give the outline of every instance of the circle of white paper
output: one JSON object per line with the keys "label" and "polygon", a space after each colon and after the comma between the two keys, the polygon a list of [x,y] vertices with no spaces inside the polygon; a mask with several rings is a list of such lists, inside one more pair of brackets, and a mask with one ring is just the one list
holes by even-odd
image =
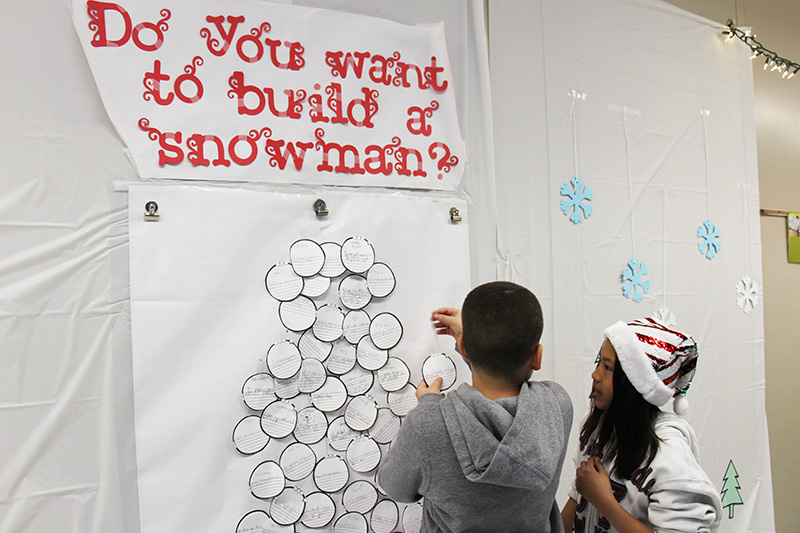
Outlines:
{"label": "circle of white paper", "polygon": [[334,533],[367,533],[368,529],[367,519],[361,513],[351,512],[342,515],[335,521],[331,531]]}
{"label": "circle of white paper", "polygon": [[330,412],[335,411],[343,406],[347,398],[347,393],[346,388],[340,379],[329,375],[321,388],[315,392],[311,394],[311,400],[313,405],[320,410],[324,412]]}
{"label": "circle of white paper", "polygon": [[325,362],[325,366],[331,374],[340,375],[348,372],[354,368],[356,363],[356,348],[343,339],[334,343],[332,351],[330,355]]}
{"label": "circle of white paper", "polygon": [[455,364],[450,357],[443,353],[436,353],[427,357],[422,366],[422,373],[425,383],[429,386],[437,377],[443,377],[443,382],[441,386],[442,391],[449,389],[455,383],[457,374],[456,368]]}
{"label": "circle of white paper", "polygon": [[290,525],[296,523],[301,517],[305,507],[304,496],[300,489],[293,487],[287,487],[278,495],[272,500],[269,513],[272,519],[277,523],[281,525]]}
{"label": "circle of white paper", "polygon": [[300,369],[302,360],[299,349],[292,341],[283,341],[273,344],[268,350],[266,360],[266,365],[271,375],[278,379],[287,379],[295,375]]}
{"label": "circle of white paper", "polygon": [[376,488],[367,480],[357,480],[349,485],[344,491],[342,498],[343,505],[346,512],[355,512],[365,514],[374,508],[377,502],[378,496]]}
{"label": "circle of white paper", "polygon": [[316,306],[312,300],[304,296],[300,296],[290,301],[284,301],[279,304],[279,316],[283,324],[287,329],[297,332],[304,331],[312,326],[316,318]]}
{"label": "circle of white paper", "polygon": [[325,261],[325,253],[319,244],[311,240],[305,239],[301,239],[292,244],[289,251],[290,261],[294,270],[299,276],[308,277],[318,274],[322,268]]}
{"label": "circle of white paper", "polygon": [[356,353],[357,361],[360,366],[366,370],[374,371],[378,370],[384,366],[388,360],[389,356],[388,350],[381,349],[377,348],[369,336],[364,336],[359,342],[357,346]]}
{"label": "circle of white paper", "polygon": [[401,417],[406,415],[417,405],[418,401],[416,397],[416,388],[412,383],[407,383],[403,388],[397,391],[392,391],[387,394],[387,403],[391,411],[396,415]]}
{"label": "circle of white paper", "polygon": [[330,288],[330,279],[320,275],[316,275],[308,278],[303,278],[304,283],[301,294],[310,298],[316,298],[323,295]]}
{"label": "circle of white paper", "polygon": [[346,457],[347,462],[354,471],[361,473],[369,472],[376,468],[380,462],[381,458],[381,453],[379,445],[370,437],[361,435],[357,437],[347,446]]}
{"label": "circle of white paper", "polygon": [[279,263],[270,268],[265,277],[265,283],[268,293],[275,299],[282,302],[295,299],[301,292],[303,288],[303,279],[294,272],[292,265],[285,263]]}
{"label": "circle of white paper", "polygon": [[346,485],[349,480],[349,473],[347,464],[340,456],[327,456],[319,461],[314,469],[313,478],[315,485],[322,491],[328,493],[333,493],[339,491]]}
{"label": "circle of white paper", "polygon": [[281,493],[285,487],[285,476],[280,466],[275,461],[269,460],[261,463],[253,470],[249,482],[251,491],[256,498],[265,499],[271,498]]}
{"label": "circle of white paper", "polygon": [[362,395],[352,398],[345,409],[344,417],[347,425],[356,431],[365,431],[371,428],[374,424],[377,418],[378,412],[378,407],[374,400],[370,397],[365,395]]}
{"label": "circle of white paper", "polygon": [[343,324],[343,334],[346,340],[352,344],[356,344],[369,333],[369,326],[371,319],[365,310],[350,310],[345,316]]}
{"label": "circle of white paper", "polygon": [[421,529],[423,514],[422,504],[416,503],[406,506],[403,512],[402,519],[403,529],[405,533],[419,533]]}
{"label": "circle of white paper", "polygon": [[275,379],[275,395],[281,399],[290,399],[299,395],[299,379],[300,377],[299,372],[292,377],[287,379]]}
{"label": "circle of white paper", "polygon": [[338,243],[330,242],[326,242],[321,245],[325,255],[325,259],[320,275],[330,278],[334,278],[343,274],[346,270],[341,259],[341,247]]}
{"label": "circle of white paper", "polygon": [[342,264],[350,271],[356,273],[361,273],[365,272],[374,264],[375,258],[375,252],[373,247],[366,239],[359,237],[350,237],[343,242],[341,249],[341,254]]}
{"label": "circle of white paper", "polygon": [[401,424],[401,419],[388,408],[383,407],[378,410],[375,422],[369,431],[369,435],[380,444],[387,444],[393,440],[399,431]]}
{"label": "circle of white paper", "polygon": [[357,274],[353,274],[342,279],[339,284],[338,295],[341,302],[347,309],[356,310],[362,309],[370,303],[372,296],[368,288],[367,280],[363,277]]}
{"label": "circle of white paper", "polygon": [[351,371],[340,376],[341,381],[345,384],[348,396],[355,396],[364,394],[370,390],[374,383],[374,376],[373,372],[365,370],[359,366],[355,366]]}
{"label": "circle of white paper", "polygon": [[373,296],[381,298],[389,295],[394,290],[396,282],[394,274],[389,266],[383,263],[375,263],[367,273],[367,277],[368,289]]}
{"label": "circle of white paper", "polygon": [[336,510],[334,501],[327,493],[321,492],[315,492],[306,496],[306,506],[300,522],[305,526],[314,529],[322,528],[328,525],[333,520]]}
{"label": "circle of white paper", "polygon": [[381,369],[377,371],[379,383],[384,390],[388,392],[392,392],[400,390],[407,385],[410,377],[410,371],[405,363],[401,359],[394,357],[389,357],[387,362]]}
{"label": "circle of white paper", "polygon": [[377,477],[378,479],[379,470],[376,470],[376,471],[373,478],[374,484],[374,485],[380,494],[384,496],[388,496],[387,495],[384,489],[382,488],[378,482]]}
{"label": "circle of white paper", "polygon": [[232,438],[237,451],[246,455],[252,455],[264,449],[271,438],[262,430],[260,422],[260,416],[255,415],[251,415],[241,419],[234,428]]}
{"label": "circle of white paper", "polygon": [[370,336],[375,346],[381,349],[390,349],[397,345],[401,338],[403,333],[402,325],[397,317],[393,314],[384,312],[377,315],[373,318],[370,324]]}
{"label": "circle of white paper", "polygon": [[298,390],[302,393],[312,393],[319,389],[324,383],[327,376],[325,366],[318,360],[309,358],[303,360],[300,368],[298,380]]}
{"label": "circle of white paper", "polygon": [[311,330],[306,330],[301,336],[298,344],[302,358],[311,358],[323,361],[328,357],[332,349],[332,344],[321,341],[315,337]]}
{"label": "circle of white paper", "polygon": [[328,423],[327,418],[323,412],[313,406],[309,406],[298,412],[297,423],[293,435],[298,442],[305,444],[314,444],[320,441],[326,434],[328,430]]}
{"label": "circle of white paper", "polygon": [[370,526],[375,533],[389,533],[393,532],[398,523],[399,517],[399,510],[397,505],[393,500],[385,499],[377,503],[372,512],[370,519]]}
{"label": "circle of white paper", "polygon": [[267,373],[257,373],[249,377],[245,382],[242,389],[242,398],[247,407],[256,411],[261,411],[268,404],[275,400],[276,397],[274,392],[275,384],[273,377]]}
{"label": "circle of white paper", "polygon": [[345,424],[344,416],[340,416],[331,421],[327,431],[328,445],[333,449],[337,451],[345,451],[352,440],[359,436],[361,434]]}
{"label": "circle of white paper", "polygon": [[286,529],[274,523],[274,521],[269,517],[265,511],[259,510],[253,510],[246,514],[237,525],[236,533],[253,533],[255,532],[262,533],[282,531]]}
{"label": "circle of white paper", "polygon": [[261,418],[261,425],[263,432],[273,438],[279,439],[288,436],[294,430],[297,420],[297,412],[294,407],[290,402],[283,400],[277,400],[267,406],[262,413]]}
{"label": "circle of white paper", "polygon": [[287,480],[295,482],[304,479],[311,474],[316,463],[317,459],[315,454],[311,447],[305,444],[298,442],[294,442],[284,449],[280,456],[279,463]]}
{"label": "circle of white paper", "polygon": [[316,315],[316,320],[312,327],[313,334],[318,339],[325,342],[331,342],[335,341],[341,337],[343,332],[343,326],[345,315],[341,309],[333,305],[327,304],[318,309]]}

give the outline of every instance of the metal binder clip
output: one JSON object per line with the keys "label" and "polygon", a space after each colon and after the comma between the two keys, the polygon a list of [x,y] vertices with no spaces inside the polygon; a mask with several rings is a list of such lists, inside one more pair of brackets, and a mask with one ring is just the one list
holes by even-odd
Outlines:
{"label": "metal binder clip", "polygon": [[461,222],[462,218],[457,207],[451,207],[449,211],[450,215],[450,220],[455,223],[457,222]]}
{"label": "metal binder clip", "polygon": [[158,206],[155,201],[150,201],[145,204],[145,208],[144,219],[146,221],[159,221]]}
{"label": "metal binder clip", "polygon": [[313,208],[317,216],[324,216],[328,215],[327,207],[325,201],[321,199],[317,199],[313,204]]}

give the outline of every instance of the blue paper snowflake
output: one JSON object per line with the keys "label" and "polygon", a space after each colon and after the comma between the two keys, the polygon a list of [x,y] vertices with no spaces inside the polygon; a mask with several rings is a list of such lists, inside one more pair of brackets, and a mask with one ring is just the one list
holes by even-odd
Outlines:
{"label": "blue paper snowflake", "polygon": [[719,229],[714,224],[712,220],[707,220],[697,228],[697,238],[703,239],[698,244],[698,248],[701,254],[704,254],[707,259],[712,259],[719,252],[721,245]]}
{"label": "blue paper snowflake", "polygon": [[638,303],[649,290],[650,284],[649,280],[643,279],[648,273],[647,267],[644,263],[640,263],[637,259],[631,259],[622,274],[623,285],[622,290],[625,297],[629,298]]}
{"label": "blue paper snowflake", "polygon": [[592,190],[584,185],[583,181],[580,178],[576,177],[568,182],[563,183],[560,190],[560,195],[569,197],[569,200],[561,200],[560,204],[563,215],[569,215],[570,210],[573,210],[569,220],[576,224],[592,215],[592,206],[584,202],[593,200]]}

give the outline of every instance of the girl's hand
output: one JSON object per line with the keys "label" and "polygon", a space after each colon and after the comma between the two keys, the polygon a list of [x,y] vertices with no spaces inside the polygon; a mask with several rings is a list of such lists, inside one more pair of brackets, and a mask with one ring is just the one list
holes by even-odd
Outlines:
{"label": "girl's hand", "polygon": [[608,498],[614,499],[609,477],[599,458],[595,457],[591,457],[587,460],[582,462],[576,473],[576,487],[579,493],[591,503],[596,508],[601,509]]}

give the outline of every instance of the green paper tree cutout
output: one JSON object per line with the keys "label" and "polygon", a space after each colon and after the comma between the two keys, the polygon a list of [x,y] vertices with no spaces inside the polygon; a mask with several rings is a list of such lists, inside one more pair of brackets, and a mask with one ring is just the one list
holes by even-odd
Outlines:
{"label": "green paper tree cutout", "polygon": [[728,509],[730,519],[734,519],[734,506],[744,504],[739,491],[741,487],[738,481],[738,473],[732,460],[730,460],[725,474],[723,478],[723,486],[721,491],[722,507]]}

